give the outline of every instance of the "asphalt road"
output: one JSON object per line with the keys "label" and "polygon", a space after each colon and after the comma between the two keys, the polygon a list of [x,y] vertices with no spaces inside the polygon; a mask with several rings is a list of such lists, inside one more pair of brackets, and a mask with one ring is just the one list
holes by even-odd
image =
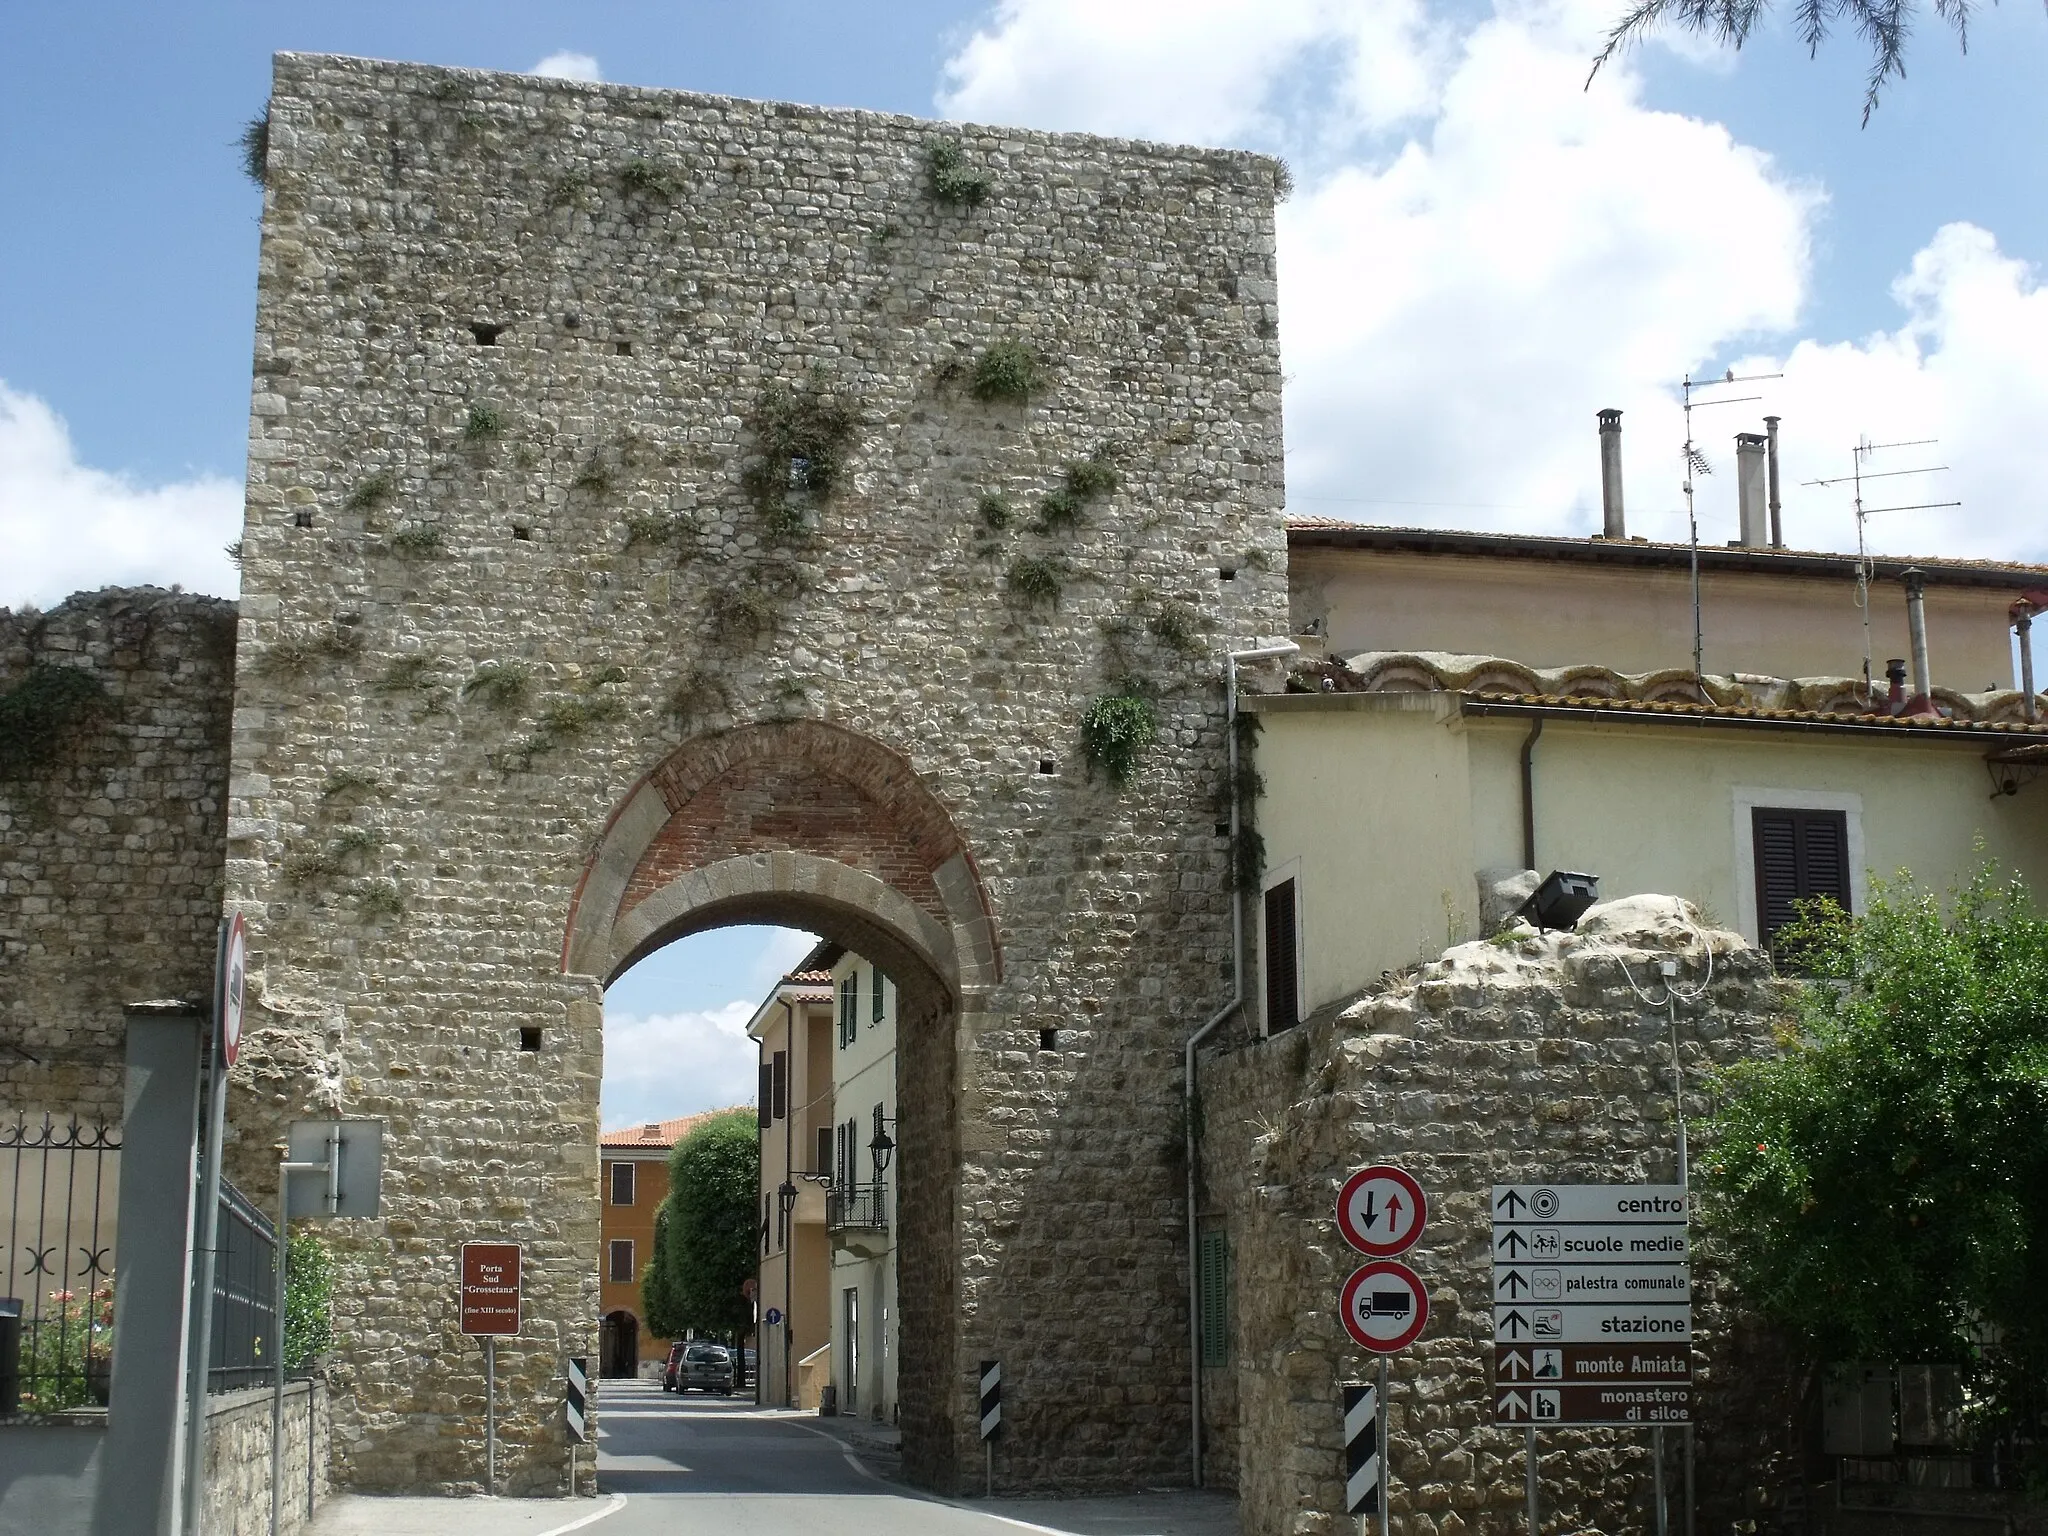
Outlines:
{"label": "asphalt road", "polygon": [[1013,1536],[1021,1530],[1081,1533],[1085,1536],[1235,1536],[1235,1505],[1226,1499],[1184,1493],[1073,1501],[997,1500],[995,1509],[929,1498],[884,1480],[861,1466],[843,1442],[789,1414],[757,1412],[749,1401],[666,1394],[647,1383],[608,1381],[602,1387],[598,1468],[601,1489],[627,1496],[624,1507],[583,1529],[591,1536],[823,1536]]}

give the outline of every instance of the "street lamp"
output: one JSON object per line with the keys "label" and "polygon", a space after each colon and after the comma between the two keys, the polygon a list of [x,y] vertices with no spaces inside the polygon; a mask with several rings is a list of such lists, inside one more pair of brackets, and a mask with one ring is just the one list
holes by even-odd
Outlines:
{"label": "street lamp", "polygon": [[875,1173],[875,1182],[879,1185],[887,1171],[895,1149],[895,1144],[884,1129],[878,1126],[874,1137],[868,1145]]}

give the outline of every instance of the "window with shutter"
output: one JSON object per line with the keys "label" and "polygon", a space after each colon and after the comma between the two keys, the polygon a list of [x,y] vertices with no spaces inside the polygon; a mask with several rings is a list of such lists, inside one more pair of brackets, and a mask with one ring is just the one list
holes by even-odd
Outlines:
{"label": "window with shutter", "polygon": [[1221,1367],[1229,1362],[1229,1265],[1227,1233],[1219,1227],[1202,1232],[1199,1241],[1198,1283],[1200,1314],[1201,1363],[1205,1367]]}
{"label": "window with shutter", "polygon": [[879,1024],[883,1021],[885,1013],[885,1001],[884,992],[885,978],[877,968],[872,975],[873,993],[871,1007],[871,1022]]}
{"label": "window with shutter", "polygon": [[842,1048],[852,1044],[856,1037],[859,983],[858,970],[853,970],[841,982],[839,998],[839,1043]]}
{"label": "window with shutter", "polygon": [[831,1127],[819,1126],[816,1131],[815,1158],[812,1171],[822,1175],[829,1175],[833,1166],[833,1131]]}
{"label": "window with shutter", "polygon": [[1851,909],[1847,817],[1843,811],[1756,807],[1752,813],[1759,939],[1770,948],[1778,931],[1797,918],[1797,903],[1828,899],[1846,911]]}
{"label": "window with shutter", "polygon": [[1265,892],[1262,961],[1265,973],[1266,1025],[1268,1035],[1290,1028],[1299,1022],[1299,989],[1297,940],[1296,882],[1290,878],[1275,885]]}
{"label": "window with shutter", "polygon": [[634,1242],[629,1239],[615,1239],[609,1243],[609,1278],[612,1283],[630,1284],[634,1279]]}
{"label": "window with shutter", "polygon": [[624,1161],[616,1161],[610,1164],[612,1204],[622,1206],[632,1206],[635,1201],[635,1164]]}

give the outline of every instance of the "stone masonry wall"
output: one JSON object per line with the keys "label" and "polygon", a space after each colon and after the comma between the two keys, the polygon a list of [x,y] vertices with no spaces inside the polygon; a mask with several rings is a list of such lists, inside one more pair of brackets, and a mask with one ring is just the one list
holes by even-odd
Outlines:
{"label": "stone masonry wall", "polygon": [[[257,1005],[235,1121],[259,1149],[272,1123],[313,1105],[388,1121],[384,1218],[338,1231],[337,1477],[366,1489],[474,1488],[481,1473],[481,1362],[455,1328],[454,1255],[463,1238],[516,1237],[528,1245],[526,1332],[498,1352],[504,1487],[527,1494],[562,1488],[561,1357],[595,1352],[601,977],[560,970],[573,896],[614,807],[682,741],[777,717],[826,720],[899,753],[953,822],[992,916],[1000,978],[908,1019],[903,1079],[904,1329],[941,1334],[904,1382],[905,1464],[941,1486],[976,1452],[970,1408],[978,1359],[1006,1362],[1002,1487],[1103,1486],[1187,1476],[1186,1327],[1175,1127],[1183,1014],[1228,987],[1226,856],[1213,802],[1222,760],[1221,650],[1280,633],[1286,621],[1272,205],[1277,167],[1260,157],[550,80],[282,54],[271,100],[229,831],[228,898],[254,925]],[[1131,679],[1156,701],[1160,738],[1122,794],[1084,762],[1078,728],[1089,701]],[[766,452],[775,413],[830,399],[852,408],[849,439]],[[783,783],[767,769],[719,791],[757,832],[785,794],[809,804],[816,780]],[[1042,361],[1026,400],[978,396],[976,369],[1014,342]],[[935,137],[986,183],[979,202],[932,195]],[[825,894],[792,889],[749,915],[826,928]],[[837,450],[828,493],[786,491]]]}
{"label": "stone masonry wall", "polygon": [[123,1099],[124,1003],[151,998],[204,998],[211,988],[221,891],[235,612],[230,602],[149,588],[79,593],[49,612],[0,610],[0,699],[22,686],[39,664],[79,668],[105,690],[87,709],[28,739],[0,741],[0,920],[0,1111],[119,1122]]}
{"label": "stone masonry wall", "polygon": [[[207,1487],[201,1528],[211,1536],[268,1536],[270,1525],[272,1394],[268,1387],[214,1396],[208,1399]],[[283,1407],[284,1447],[281,1468],[280,1532],[303,1530],[329,1494],[328,1472],[332,1410],[325,1384],[316,1378],[287,1383]]]}
{"label": "stone masonry wall", "polygon": [[[1416,1175],[1431,1201],[1427,1227],[1409,1261],[1428,1286],[1432,1314],[1422,1341],[1391,1361],[1392,1532],[1405,1536],[1524,1530],[1522,1432],[1492,1428],[1488,1186],[1498,1182],[1673,1182],[1677,1174],[1666,1010],[1641,1002],[1623,969],[1656,995],[1660,959],[1679,959],[1681,987],[1704,980],[1703,947],[1673,898],[1635,897],[1593,908],[1574,933],[1470,943],[1344,1008],[1265,1042],[1242,1042],[1203,1064],[1204,1179],[1209,1201],[1227,1210],[1234,1250],[1236,1392],[1216,1402],[1218,1450],[1233,1443],[1247,1536],[1344,1531],[1340,1381],[1370,1379],[1371,1364],[1337,1322],[1338,1287],[1362,1260],[1336,1233],[1333,1210],[1341,1180],[1369,1162],[1395,1162]],[[1790,1384],[1782,1355],[1723,1295],[1711,1254],[1694,1250],[1699,1529],[1723,1530],[1763,1509],[1786,1448]],[[1648,1529],[1648,1433],[1549,1430],[1539,1435],[1544,1529],[1564,1532]],[[1703,1003],[1680,1006],[1678,1028],[1690,1116],[1704,1112],[1703,1071],[1770,1048],[1786,1004],[1767,957],[1731,933],[1712,931],[1713,978]],[[1670,1472],[1677,1488],[1679,1435],[1673,1433]]]}

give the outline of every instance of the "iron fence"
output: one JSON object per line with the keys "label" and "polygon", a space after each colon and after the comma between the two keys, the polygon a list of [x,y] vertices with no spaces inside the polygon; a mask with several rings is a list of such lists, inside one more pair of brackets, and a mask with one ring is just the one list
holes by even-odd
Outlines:
{"label": "iron fence", "polygon": [[276,1235],[275,1226],[232,1183],[222,1180],[215,1268],[208,1388],[211,1392],[233,1391],[270,1382],[280,1335],[275,1285]]}
{"label": "iron fence", "polygon": [[0,1418],[18,1413],[41,1414],[106,1405],[113,1347],[113,1290],[120,1142],[118,1128],[45,1114],[37,1121],[24,1112],[0,1113],[0,1200],[6,1203],[4,1285],[0,1285]]}

